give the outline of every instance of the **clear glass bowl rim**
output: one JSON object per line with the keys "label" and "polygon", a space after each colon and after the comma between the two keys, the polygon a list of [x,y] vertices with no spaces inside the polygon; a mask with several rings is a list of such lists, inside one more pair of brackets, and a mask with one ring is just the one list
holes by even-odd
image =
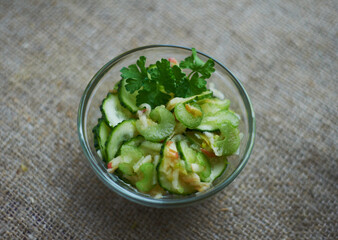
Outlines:
{"label": "clear glass bowl rim", "polygon": [[247,162],[253,149],[255,137],[255,116],[249,96],[241,83],[225,66],[215,59],[205,53],[198,51],[197,52],[205,57],[213,59],[216,63],[226,71],[235,84],[235,85],[239,91],[244,103],[248,119],[249,137],[247,146],[242,161],[232,174],[223,182],[218,185],[211,188],[210,191],[196,195],[192,195],[190,198],[174,199],[157,199],[140,196],[116,184],[112,179],[105,175],[106,174],[99,166],[90,148],[85,139],[86,129],[84,129],[84,120],[88,102],[91,96],[92,91],[104,75],[108,71],[113,67],[115,63],[125,56],[141,50],[153,48],[173,48],[187,50],[191,51],[191,48],[175,45],[166,45],[158,44],[156,45],[149,45],[133,49],[125,52],[112,59],[101,68],[94,76],[88,84],[81,98],[78,111],[77,126],[80,143],[85,155],[94,171],[101,181],[112,190],[121,196],[132,201],[146,206],[166,208],[171,207],[180,207],[189,205],[193,203],[199,202],[212,196],[223,189],[233,181],[243,169]]}

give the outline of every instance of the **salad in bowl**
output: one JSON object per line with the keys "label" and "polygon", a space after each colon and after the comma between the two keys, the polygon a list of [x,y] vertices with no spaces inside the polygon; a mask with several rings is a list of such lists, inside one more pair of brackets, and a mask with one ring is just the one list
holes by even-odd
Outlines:
{"label": "salad in bowl", "polygon": [[[78,123],[80,142],[91,165],[104,183],[119,194],[133,201],[149,206],[163,207],[182,206],[208,197],[221,190],[235,178],[244,166],[250,155],[253,146],[255,122],[251,103],[240,83],[229,71],[215,60],[192,49],[174,46],[157,45],[133,50],[117,57],[107,64],[97,73],[89,84],[81,100]],[[221,74],[224,70],[230,76],[227,92],[222,84],[223,79]],[[185,57],[181,51],[177,56],[170,52],[171,48],[184,49]],[[152,55],[148,51],[163,48],[163,53]],[[133,62],[127,58],[132,55]],[[138,51],[143,54],[136,56]],[[103,96],[99,100],[98,95]]]}

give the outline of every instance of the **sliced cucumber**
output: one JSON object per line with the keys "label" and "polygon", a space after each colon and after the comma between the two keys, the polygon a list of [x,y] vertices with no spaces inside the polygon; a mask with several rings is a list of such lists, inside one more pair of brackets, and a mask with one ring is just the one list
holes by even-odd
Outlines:
{"label": "sliced cucumber", "polygon": [[219,130],[221,125],[225,122],[230,122],[233,127],[238,127],[239,123],[239,119],[237,115],[235,115],[232,111],[226,110],[222,110],[213,115],[204,115],[202,120],[199,126],[195,128],[201,131],[214,131]]}
{"label": "sliced cucumber", "polygon": [[108,137],[111,131],[111,129],[102,118],[100,120],[99,118],[98,124],[93,128],[94,138],[94,142],[95,148],[100,150],[103,160],[107,159],[106,158],[106,149],[105,145]]}
{"label": "sliced cucumber", "polygon": [[129,176],[134,174],[133,167],[136,162],[143,157],[143,154],[137,147],[126,144],[123,144],[121,147],[120,152],[120,156],[121,156],[123,160],[122,161],[119,165],[119,170],[124,174],[129,175]]}
{"label": "sliced cucumber", "polygon": [[142,192],[149,192],[156,184],[153,179],[154,177],[154,171],[157,171],[152,163],[144,163],[140,168],[140,172],[142,173],[142,177],[141,180],[137,181],[135,185],[138,190]]}
{"label": "sliced cucumber", "polygon": [[137,107],[136,102],[136,97],[138,93],[137,91],[132,94],[126,90],[125,86],[126,82],[126,79],[122,79],[119,84],[118,92],[118,96],[122,105],[127,108],[127,109],[133,113],[137,112],[139,108]]}
{"label": "sliced cucumber", "polygon": [[198,174],[201,180],[205,182],[209,177],[211,173],[211,169],[210,164],[208,160],[204,155],[203,153],[199,152],[196,151],[189,147],[187,141],[179,141],[177,144],[177,148],[180,154],[182,159],[184,159],[186,164],[186,168],[188,172],[194,172]]}
{"label": "sliced cucumber", "polygon": [[163,106],[159,106],[152,110],[150,114],[150,116],[149,114],[150,119],[146,119],[146,126],[143,121],[139,120],[136,121],[136,127],[140,134],[145,137],[145,139],[150,141],[157,142],[161,141],[168,137],[173,132],[175,125],[175,119],[172,113],[169,111]]}
{"label": "sliced cucumber", "polygon": [[186,132],[185,135],[187,138],[191,143],[196,145],[200,147],[198,148],[202,148],[210,152],[213,152],[212,148],[210,146],[210,142],[209,138],[205,136],[206,135],[202,133],[197,131],[188,131],[190,132]]}
{"label": "sliced cucumber", "polygon": [[140,136],[136,136],[136,137],[131,139],[123,144],[123,146],[125,145],[138,147],[138,145],[139,147],[141,143],[145,140],[144,137],[143,137],[139,135]]}
{"label": "sliced cucumber", "polygon": [[234,154],[237,150],[240,144],[240,137],[238,128],[233,127],[233,125],[229,122],[224,122],[221,126],[220,128],[221,134],[214,137],[214,142],[212,143],[212,147],[214,151],[217,156],[221,156],[225,155],[228,156]]}
{"label": "sliced cucumber", "polygon": [[129,140],[136,136],[138,133],[136,128],[135,125],[136,120],[127,120],[118,124],[112,131],[107,140],[106,147],[107,157],[106,161],[108,161],[114,158],[119,149],[123,143],[124,142]]}
{"label": "sliced cucumber", "polygon": [[230,105],[230,100],[226,99],[225,100],[221,100],[217,98],[213,98],[209,99],[205,99],[197,103],[200,105],[204,115],[212,115],[219,111],[224,110],[228,110]]}
{"label": "sliced cucumber", "polygon": [[219,157],[209,158],[209,160],[211,167],[211,173],[207,180],[208,182],[212,182],[217,178],[222,175],[226,168],[227,168],[228,162],[226,157],[224,155],[223,157]]}
{"label": "sliced cucumber", "polygon": [[166,108],[170,111],[175,108],[176,105],[180,103],[187,103],[192,102],[201,101],[202,99],[211,98],[213,95],[212,91],[206,91],[202,93],[201,94],[186,98],[182,98],[178,97],[172,99],[167,103]]}
{"label": "sliced cucumber", "polygon": [[196,172],[200,177],[201,181],[205,182],[209,180],[208,179],[211,173],[211,167],[209,162],[207,158],[203,153],[199,152],[197,154],[197,161],[196,161],[198,165],[202,167],[203,168],[199,171],[196,171]]}
{"label": "sliced cucumber", "polygon": [[190,128],[194,128],[200,125],[201,122],[203,117],[203,113],[201,107],[196,103],[192,102],[190,103],[180,103],[175,106],[175,110],[174,110],[176,118],[187,127]]}
{"label": "sliced cucumber", "polygon": [[185,195],[190,194],[196,192],[195,187],[189,185],[180,179],[180,175],[187,175],[186,171],[185,166],[181,164],[180,158],[172,158],[170,149],[176,149],[175,143],[169,140],[164,143],[163,149],[161,153],[161,159],[159,164],[157,168],[158,174],[158,181],[161,187],[170,192],[176,194],[181,194]]}
{"label": "sliced cucumber", "polygon": [[196,162],[196,153],[193,149],[189,148],[187,141],[181,140],[183,141],[178,141],[176,144],[176,146],[181,158],[185,160],[185,166],[188,172],[192,172],[191,164]]}
{"label": "sliced cucumber", "polygon": [[148,141],[144,141],[140,144],[139,148],[143,153],[145,155],[158,155],[160,152],[163,144],[161,143],[157,143]]}
{"label": "sliced cucumber", "polygon": [[103,115],[109,125],[109,126],[114,127],[118,124],[123,121],[131,118],[131,114],[128,110],[121,106],[118,96],[115,94],[109,93],[102,103],[101,108]]}

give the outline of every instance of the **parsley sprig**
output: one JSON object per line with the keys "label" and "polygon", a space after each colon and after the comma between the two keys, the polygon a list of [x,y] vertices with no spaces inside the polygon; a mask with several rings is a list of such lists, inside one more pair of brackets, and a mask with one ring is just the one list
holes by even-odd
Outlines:
{"label": "parsley sprig", "polygon": [[[199,94],[207,90],[206,85],[206,79],[210,78],[211,74],[215,71],[214,66],[214,62],[211,58],[204,62],[197,56],[196,50],[192,47],[192,55],[186,58],[177,65],[171,66],[169,61],[166,59],[162,59],[153,64],[146,67],[146,57],[142,56],[135,62],[137,63],[121,69],[121,77],[126,80],[126,89],[132,94],[137,91],[136,102],[138,106],[143,103],[147,103],[153,107],[166,104],[172,97],[188,97]],[[188,69],[192,71],[187,75],[182,69]]]}

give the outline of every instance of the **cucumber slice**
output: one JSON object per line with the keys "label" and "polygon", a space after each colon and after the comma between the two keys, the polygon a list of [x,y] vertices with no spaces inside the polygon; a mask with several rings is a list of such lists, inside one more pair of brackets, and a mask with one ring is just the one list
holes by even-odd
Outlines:
{"label": "cucumber slice", "polygon": [[184,159],[186,164],[186,168],[188,172],[194,172],[198,174],[200,178],[203,182],[207,181],[211,173],[211,169],[210,164],[208,160],[204,155],[203,153],[199,152],[196,151],[189,147],[187,141],[179,141],[177,144],[177,148],[180,154],[182,159]]}
{"label": "cucumber slice", "polygon": [[148,141],[144,141],[140,144],[139,148],[143,153],[145,155],[150,155],[154,156],[155,155],[159,155],[160,152],[163,144],[161,143],[157,143]]}
{"label": "cucumber slice", "polygon": [[102,112],[104,117],[109,125],[109,126],[114,127],[118,124],[123,121],[131,118],[131,114],[128,110],[121,106],[118,96],[114,94],[110,93],[109,92],[107,96],[103,101],[101,106],[101,110]]}
{"label": "cucumber slice", "polygon": [[196,153],[193,149],[189,148],[187,141],[183,141],[178,141],[176,145],[176,146],[181,158],[185,160],[185,166],[188,172],[192,172],[191,164],[196,162]]}
{"label": "cucumber slice", "polygon": [[204,99],[211,98],[213,96],[213,92],[211,91],[206,91],[198,95],[193,96],[196,97],[192,100],[196,101],[200,101]]}
{"label": "cucumber slice", "polygon": [[154,185],[154,179],[153,181],[154,175],[154,171],[157,171],[152,163],[146,163],[142,165],[141,164],[140,171],[143,175],[141,179],[142,180],[137,181],[135,185],[138,190],[142,192],[148,192],[156,185],[156,181]]}
{"label": "cucumber slice", "polygon": [[108,161],[114,158],[120,147],[123,143],[124,142],[129,140],[137,135],[137,130],[135,126],[135,124],[136,120],[127,120],[118,124],[112,131],[107,140],[106,147],[107,157],[106,161]]}
{"label": "cucumber slice", "polygon": [[121,153],[120,155],[123,159],[118,168],[122,173],[130,176],[134,174],[133,167],[136,162],[143,157],[143,154],[137,147],[125,144],[123,144],[120,151]]}
{"label": "cucumber slice", "polygon": [[136,137],[131,139],[123,144],[123,146],[125,145],[138,147],[138,145],[139,147],[141,143],[145,140],[144,137],[143,137],[139,135],[139,136]]}
{"label": "cucumber slice", "polygon": [[201,101],[202,99],[211,98],[213,95],[212,91],[206,91],[202,93],[201,94],[186,98],[182,98],[178,97],[172,99],[167,103],[166,108],[170,111],[175,108],[176,105],[180,103],[187,103],[192,102]]}
{"label": "cucumber slice", "polygon": [[209,138],[205,136],[206,135],[202,133],[197,131],[188,131],[190,132],[186,132],[185,135],[190,142],[195,145],[199,146],[199,148],[202,148],[210,152],[213,152],[212,148],[210,147],[210,143]]}
{"label": "cucumber slice", "polygon": [[222,175],[225,170],[226,170],[228,163],[227,158],[225,156],[221,157],[209,158],[209,160],[211,167],[211,173],[207,180],[208,182],[212,182],[217,178]]}
{"label": "cucumber slice", "polygon": [[196,103],[192,102],[190,103],[180,103],[175,106],[175,110],[174,110],[176,118],[187,127],[190,128],[194,128],[200,125],[201,122],[203,117],[203,113],[201,107]]}
{"label": "cucumber slice", "polygon": [[136,121],[136,127],[139,132],[145,139],[150,141],[157,142],[161,141],[168,137],[173,132],[175,125],[175,119],[172,113],[169,111],[163,106],[159,106],[155,108],[155,109],[151,111],[150,116],[149,114],[150,119],[147,119],[147,125],[143,125],[145,123],[139,120]]}
{"label": "cucumber slice", "polygon": [[214,136],[214,143],[212,143],[212,147],[214,151],[217,156],[221,156],[225,155],[227,156],[231,155],[235,153],[239,147],[240,143],[240,137],[238,128],[233,127],[231,123],[229,122],[225,122],[220,126],[221,135],[218,135]]}
{"label": "cucumber slice", "polygon": [[126,79],[122,79],[119,84],[118,92],[118,96],[121,103],[121,105],[122,105],[127,108],[127,109],[133,113],[137,112],[139,108],[137,107],[136,102],[136,97],[138,93],[138,91],[137,91],[132,94],[126,90],[125,86],[126,84]]}
{"label": "cucumber slice", "polygon": [[228,110],[230,105],[230,100],[226,99],[225,100],[221,100],[217,98],[213,98],[209,99],[205,99],[197,103],[200,105],[204,115],[212,115],[219,111],[224,110]]}
{"label": "cucumber slice", "polygon": [[233,127],[238,127],[239,125],[239,120],[238,116],[233,113],[232,111],[226,110],[222,110],[213,115],[204,115],[202,120],[199,126],[196,127],[197,130],[204,131],[214,131],[219,130],[221,125],[225,122],[230,122]]}
{"label": "cucumber slice", "polygon": [[180,158],[172,158],[170,154],[171,150],[169,149],[176,149],[175,143],[168,139],[163,146],[161,154],[161,159],[159,164],[157,168],[158,174],[158,181],[160,186],[166,190],[171,193],[185,195],[190,194],[196,192],[195,187],[189,185],[185,182],[181,180],[180,176],[187,175],[186,171],[185,166],[181,164]]}
{"label": "cucumber slice", "polygon": [[108,137],[111,131],[111,129],[102,118],[100,120],[99,118],[98,124],[93,128],[94,138],[94,145],[97,150],[100,150],[103,160],[107,159],[106,158],[106,149],[105,145]]}

